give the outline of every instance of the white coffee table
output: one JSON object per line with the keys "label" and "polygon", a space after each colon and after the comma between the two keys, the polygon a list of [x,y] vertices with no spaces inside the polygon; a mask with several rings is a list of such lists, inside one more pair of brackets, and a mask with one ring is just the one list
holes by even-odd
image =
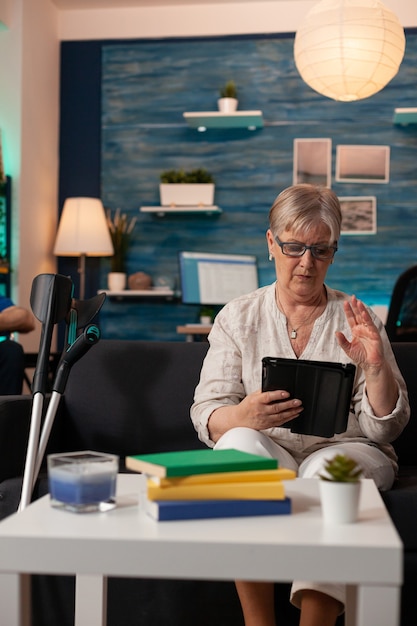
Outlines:
{"label": "white coffee table", "polygon": [[21,594],[30,573],[67,575],[77,574],[75,626],[106,626],[106,576],[156,578],[291,581],[295,579],[342,582],[348,584],[347,626],[398,626],[402,575],[402,545],[373,481],[363,480],[360,519],[356,525],[325,526],[321,518],[317,480],[299,479],[286,482],[286,490],[293,502],[293,513],[288,516],[235,518],[215,520],[156,522],[146,516],[135,503],[142,477],[138,475],[119,475],[118,492],[121,506],[109,512],[79,515],[52,509],[48,495],[0,523],[0,602],[2,622],[8,626],[27,626],[31,620],[25,613]]}

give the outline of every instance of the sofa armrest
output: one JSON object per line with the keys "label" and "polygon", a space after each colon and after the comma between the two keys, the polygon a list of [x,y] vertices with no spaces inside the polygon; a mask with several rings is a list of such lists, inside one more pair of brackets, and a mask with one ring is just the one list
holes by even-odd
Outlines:
{"label": "sofa armrest", "polygon": [[0,396],[0,481],[10,478],[23,475],[29,434],[32,405],[32,396],[18,395],[20,396]]}

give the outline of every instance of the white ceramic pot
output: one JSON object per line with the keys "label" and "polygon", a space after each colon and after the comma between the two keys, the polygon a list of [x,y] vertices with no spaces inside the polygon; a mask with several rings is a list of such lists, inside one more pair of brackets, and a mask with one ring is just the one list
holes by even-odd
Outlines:
{"label": "white ceramic pot", "polygon": [[319,479],[320,494],[323,519],[325,523],[334,524],[355,523],[358,518],[359,502],[361,482],[351,483],[346,483],[323,480]]}
{"label": "white ceramic pot", "polygon": [[219,98],[218,101],[218,108],[220,112],[227,113],[231,113],[236,111],[238,106],[238,100],[235,98],[231,98],[225,97],[227,98]]}
{"label": "white ceramic pot", "polygon": [[122,291],[126,289],[127,278],[126,273],[120,272],[109,272],[108,275],[108,287],[109,291]]}
{"label": "white ceramic pot", "polygon": [[215,187],[214,183],[160,183],[160,200],[162,206],[201,206],[212,206],[214,201],[214,193]]}

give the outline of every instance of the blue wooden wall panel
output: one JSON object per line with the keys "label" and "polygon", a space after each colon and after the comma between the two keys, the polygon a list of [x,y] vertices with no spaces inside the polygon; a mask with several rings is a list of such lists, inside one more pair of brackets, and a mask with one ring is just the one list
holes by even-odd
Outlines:
{"label": "blue wooden wall panel", "polygon": [[[417,144],[417,126],[401,127],[392,125],[393,110],[398,106],[416,106],[417,34],[407,33],[406,55],[398,75],[383,91],[368,99],[354,103],[338,103],[320,96],[303,83],[293,63],[293,37],[256,37],[190,40],[139,41],[104,44],[102,50],[102,139],[101,172],[102,197],[105,205],[113,210],[119,207],[138,221],[129,251],[128,272],[145,271],[153,277],[167,276],[178,282],[177,254],[181,250],[204,250],[217,252],[252,253],[258,257],[260,284],[266,284],[275,279],[272,264],[268,262],[265,239],[270,205],[279,191],[292,183],[293,143],[295,138],[332,138],[332,188],[341,196],[377,196],[377,235],[342,235],[336,259],[328,274],[328,284],[364,298],[368,303],[388,303],[396,277],[417,260]],[[185,306],[178,302],[124,302],[107,300],[101,314],[103,335],[112,337],[182,340],[176,333],[176,325],[198,320],[198,306]],[[159,205],[159,175],[162,170],[180,168],[204,167],[211,171],[216,181],[215,203],[224,210],[220,216],[170,215],[163,218],[138,212],[140,205]],[[262,109],[265,127],[255,132],[244,130],[212,130],[202,134],[187,127],[182,115],[184,111],[217,110],[218,88],[230,78],[236,81],[239,91],[239,110]],[[337,144],[386,145],[391,147],[390,182],[386,184],[335,183],[335,156]],[[105,287],[109,261],[102,260],[100,286]]]}

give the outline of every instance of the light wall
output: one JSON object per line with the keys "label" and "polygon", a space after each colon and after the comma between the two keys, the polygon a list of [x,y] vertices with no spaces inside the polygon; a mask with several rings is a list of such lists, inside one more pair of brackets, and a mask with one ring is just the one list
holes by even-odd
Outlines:
{"label": "light wall", "polygon": [[[179,1],[177,6],[151,7],[116,9],[61,11],[60,16],[59,36],[62,40],[120,38],[187,36],[272,33],[283,32],[295,32],[307,11],[315,4],[317,0],[277,0],[269,1],[255,0],[251,2],[210,3],[209,0],[205,4],[197,6],[185,5]],[[392,9],[405,27],[417,26],[417,4],[412,0],[385,0],[384,4]]]}
{"label": "light wall", "polygon": [[[56,272],[56,262],[51,252],[57,223],[59,92],[59,63],[58,12],[49,0],[9,0],[1,9],[0,18],[7,26],[7,30],[0,32],[0,55],[8,62],[0,64],[0,121],[6,173],[12,177],[12,298],[17,303],[30,308],[30,292],[33,279],[38,273]],[[41,327],[39,323],[35,332],[18,337],[27,352],[38,350]]]}
{"label": "light wall", "polygon": [[2,0],[0,8],[0,29],[6,29],[10,27],[13,17],[13,4],[14,4],[13,0]]}
{"label": "light wall", "polygon": [[[258,33],[289,32],[296,30],[301,19],[314,2],[301,0],[234,2],[227,4],[209,4],[202,6],[149,7],[138,9],[117,9],[58,11],[51,0],[2,0],[0,6],[0,22],[7,26],[7,30],[0,30],[0,56],[8,62],[0,64],[0,126],[2,133],[6,170],[13,180],[13,216],[12,295],[17,303],[28,306],[32,280],[37,274],[56,271],[56,264],[52,252],[54,234],[56,230],[59,108],[59,41],[113,38],[148,38]],[[385,4],[394,10],[405,27],[417,27],[417,3],[413,0],[385,0]],[[35,332],[19,338],[27,351],[35,351],[39,345],[40,324]]]}

